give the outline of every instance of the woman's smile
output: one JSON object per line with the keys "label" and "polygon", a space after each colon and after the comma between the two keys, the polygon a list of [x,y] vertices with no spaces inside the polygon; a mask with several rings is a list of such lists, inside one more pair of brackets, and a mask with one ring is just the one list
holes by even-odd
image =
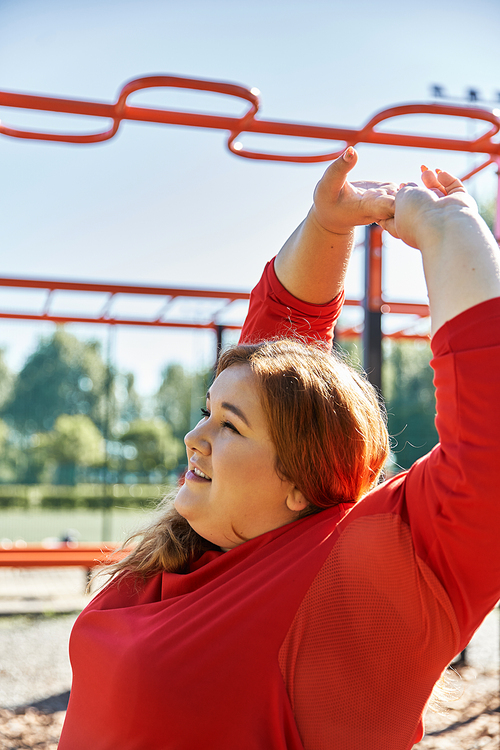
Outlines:
{"label": "woman's smile", "polygon": [[186,480],[191,481],[203,480],[207,481],[211,481],[210,477],[208,476],[199,469],[194,467],[188,471],[185,477]]}

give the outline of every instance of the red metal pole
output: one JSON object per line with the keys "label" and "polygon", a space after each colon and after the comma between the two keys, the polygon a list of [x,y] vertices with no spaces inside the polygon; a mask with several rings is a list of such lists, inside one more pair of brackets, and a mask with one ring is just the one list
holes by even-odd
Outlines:
{"label": "red metal pole", "polygon": [[497,185],[496,208],[496,212],[494,220],[494,235],[498,243],[500,244],[500,159],[496,158]]}

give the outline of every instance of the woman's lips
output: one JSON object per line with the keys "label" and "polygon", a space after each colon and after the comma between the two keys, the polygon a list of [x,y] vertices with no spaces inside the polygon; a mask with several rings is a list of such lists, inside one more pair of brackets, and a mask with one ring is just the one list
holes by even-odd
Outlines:
{"label": "woman's lips", "polygon": [[196,474],[193,470],[190,470],[186,473],[185,478],[186,480],[194,482],[203,483],[209,482],[212,481],[208,478],[202,477]]}

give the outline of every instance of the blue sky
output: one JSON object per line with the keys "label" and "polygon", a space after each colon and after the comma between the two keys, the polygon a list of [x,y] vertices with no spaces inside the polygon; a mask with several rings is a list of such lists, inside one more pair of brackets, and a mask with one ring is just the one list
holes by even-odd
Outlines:
{"label": "blue sky", "polygon": [[[441,84],[449,94],[460,98],[473,86],[487,100],[500,92],[500,4],[497,0],[400,2],[254,0],[248,3],[217,0],[70,0],[2,0],[0,7],[0,89],[113,102],[124,81],[138,76],[161,73],[232,81],[261,89],[263,118],[360,127],[375,111],[397,103],[430,100],[430,85]],[[104,144],[86,147],[30,142],[0,137],[0,245],[2,249],[0,275],[113,281],[248,290],[257,280],[264,262],[273,256],[309,208],[312,191],[325,165],[293,165],[249,161],[228,154],[222,133],[125,122],[116,138]],[[135,371],[141,392],[153,391],[162,365],[173,359],[203,365],[212,360],[212,335],[121,330],[116,333],[112,352],[119,367]],[[360,160],[353,177],[400,181],[418,178],[421,162],[462,173],[472,164],[469,156],[361,145]],[[387,253],[385,284],[388,297],[424,300],[425,296],[418,254],[396,244]],[[0,323],[0,345],[6,348],[8,361],[16,369],[47,327]],[[227,109],[227,103],[201,96],[161,91],[139,95],[134,101],[155,106]],[[0,118],[23,127],[76,127],[74,123],[3,109]],[[421,118],[404,124],[421,132],[466,132],[462,124]],[[495,177],[492,170],[477,179],[472,189],[481,197],[495,194]],[[355,261],[347,286],[348,295],[360,294],[360,263]],[[103,326],[72,328],[78,336],[107,339]]]}

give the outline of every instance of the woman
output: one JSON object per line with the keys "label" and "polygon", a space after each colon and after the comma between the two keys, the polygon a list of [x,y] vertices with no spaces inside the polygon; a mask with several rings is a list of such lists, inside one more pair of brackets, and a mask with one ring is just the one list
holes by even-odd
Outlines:
{"label": "woman", "polygon": [[59,750],[122,748],[321,750],[407,750],[423,736],[422,716],[433,685],[500,596],[499,511],[494,467],[498,458],[498,369],[500,362],[500,266],[497,247],[458,180],[445,173],[423,172],[427,190],[386,185],[349,185],[345,178],[357,156],[351,150],[330,167],[317,189],[312,212],[268,268],[254,293],[243,335],[245,340],[298,331],[312,339],[327,340],[342,299],[341,286],[355,223],[376,221],[422,252],[432,314],[440,445],[403,475],[376,485],[387,450],[387,436],[372,388],[319,347],[288,341],[241,345],[223,355],[200,422],[186,438],[189,471],[174,504],[121,566],[117,577],[91,603],[76,622],[71,643],[74,683]]}

